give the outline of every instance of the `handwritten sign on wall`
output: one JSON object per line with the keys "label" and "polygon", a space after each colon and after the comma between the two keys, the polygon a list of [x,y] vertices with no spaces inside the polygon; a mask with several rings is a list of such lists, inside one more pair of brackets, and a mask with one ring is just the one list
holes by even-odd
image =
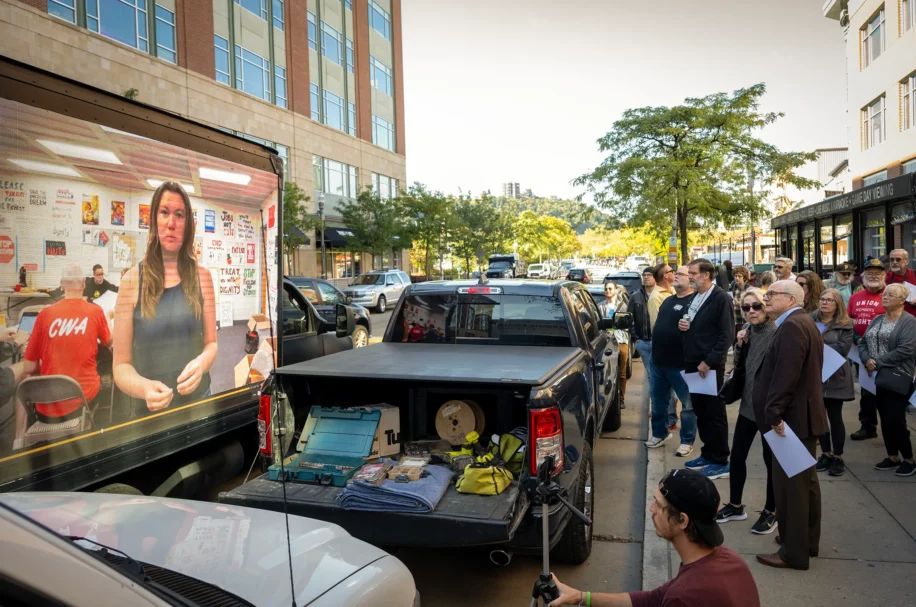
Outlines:
{"label": "handwritten sign on wall", "polygon": [[242,269],[237,267],[232,267],[228,268],[220,268],[219,289],[220,295],[240,295],[242,282]]}
{"label": "handwritten sign on wall", "polygon": [[256,296],[257,292],[257,285],[256,270],[252,268],[245,268],[243,272],[242,295],[248,297]]}

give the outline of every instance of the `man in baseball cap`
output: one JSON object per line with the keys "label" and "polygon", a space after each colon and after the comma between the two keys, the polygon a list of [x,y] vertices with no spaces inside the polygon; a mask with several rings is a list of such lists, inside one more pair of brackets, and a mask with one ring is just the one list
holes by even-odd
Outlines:
{"label": "man in baseball cap", "polygon": [[581,591],[562,584],[554,577],[560,592],[560,597],[549,605],[593,605],[597,607],[612,605],[647,607],[651,605],[674,604],[690,607],[710,606],[723,607],[759,607],[760,602],[756,584],[747,565],[741,557],[723,545],[724,537],[715,519],[721,497],[712,481],[699,472],[687,469],[676,469],[669,472],[658,485],[650,510],[657,535],[672,543],[679,555],[682,563],[676,577],[654,590],[615,594]]}

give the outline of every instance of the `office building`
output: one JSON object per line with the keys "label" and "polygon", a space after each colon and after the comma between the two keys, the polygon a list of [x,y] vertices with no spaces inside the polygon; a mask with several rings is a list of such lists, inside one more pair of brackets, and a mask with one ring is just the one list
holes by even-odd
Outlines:
{"label": "office building", "polygon": [[847,69],[847,112],[848,168],[841,159],[829,172],[848,171],[850,188],[844,193],[773,219],[772,226],[776,229],[780,252],[794,258],[799,268],[815,270],[825,275],[832,271],[836,263],[854,259],[861,265],[870,258],[879,258],[897,247],[909,251],[911,267],[916,267],[916,0],[827,0],[823,6],[824,17],[838,22],[837,35],[845,36],[845,58]]}
{"label": "office building", "polygon": [[[350,277],[373,267],[406,267],[407,252],[394,249],[380,259],[349,251],[338,205],[370,185],[385,198],[395,196],[406,175],[401,23],[401,0],[0,0],[0,48],[6,57],[119,94],[135,88],[138,100],[276,148],[285,162],[285,177],[312,194],[308,211],[317,215],[320,196],[325,202],[327,260],[324,265],[329,279]],[[297,264],[303,274],[321,275],[320,235],[310,234],[310,244],[298,251]]]}
{"label": "office building", "polygon": [[521,191],[518,183],[513,183],[503,183],[503,196],[506,198],[510,198],[517,199],[521,197]]}

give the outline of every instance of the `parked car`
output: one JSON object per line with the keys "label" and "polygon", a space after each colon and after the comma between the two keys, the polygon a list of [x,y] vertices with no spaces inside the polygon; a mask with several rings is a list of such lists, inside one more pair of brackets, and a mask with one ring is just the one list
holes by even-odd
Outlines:
{"label": "parked car", "polygon": [[362,306],[352,304],[350,298],[328,281],[321,279],[297,276],[287,277],[287,281],[296,288],[315,309],[320,317],[328,323],[336,323],[337,305],[341,304],[349,306],[355,322],[351,336],[354,348],[364,347],[368,345],[371,332],[370,312]]}
{"label": "parked car", "polygon": [[537,279],[551,279],[555,277],[556,273],[550,264],[546,263],[529,264],[527,274],[528,278]]}
{"label": "parked car", "polygon": [[[354,538],[340,526],[291,514],[287,519],[281,512],[166,498],[84,492],[17,492],[0,495],[0,571],[5,605],[67,605],[75,607],[103,605],[232,605],[336,607],[342,605],[383,605],[417,607],[420,603],[412,575],[401,561],[380,549]],[[289,542],[293,565],[291,571],[286,543]]]}
{"label": "parked car", "polygon": [[375,309],[380,313],[386,312],[388,302],[396,302],[406,287],[411,284],[410,278],[405,272],[398,270],[389,270],[387,271],[371,271],[360,276],[344,290],[344,294],[352,298],[352,303]]}
{"label": "parked car", "polygon": [[603,281],[604,283],[611,282],[624,287],[631,295],[639,290],[642,284],[641,279],[641,273],[637,272],[623,271],[606,275]]}
{"label": "parked car", "polygon": [[591,274],[587,268],[574,268],[569,270],[566,276],[566,280],[580,282],[584,284],[588,284],[592,282]]}

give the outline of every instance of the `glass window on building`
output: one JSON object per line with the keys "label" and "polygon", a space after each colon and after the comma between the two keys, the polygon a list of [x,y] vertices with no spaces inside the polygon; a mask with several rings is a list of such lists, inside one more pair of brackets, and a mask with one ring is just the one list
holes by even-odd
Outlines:
{"label": "glass window on building", "polygon": [[349,195],[351,198],[355,198],[359,195],[358,174],[358,168],[353,166],[349,166]]}
{"label": "glass window on building", "polygon": [[266,21],[268,19],[267,0],[235,0],[235,3],[241,6],[249,11],[253,14],[265,20]]}
{"label": "glass window on building", "polygon": [[788,246],[785,255],[795,261],[796,265],[798,264],[797,258],[798,244],[798,226],[793,226],[789,228]]}
{"label": "glass window on building", "polygon": [[862,109],[862,149],[869,149],[876,146],[885,140],[886,136],[885,121],[886,110],[885,96],[884,94],[869,105]]}
{"label": "glass window on building", "polygon": [[[149,52],[148,18],[146,10],[146,0],[97,0],[98,4],[97,11],[99,18],[99,33],[105,36],[142,51]],[[88,0],[87,5],[91,4],[96,0]]]}
{"label": "glass window on building", "polygon": [[[836,260],[837,264],[849,261],[853,256],[853,215],[850,213],[836,218],[835,230],[836,252]],[[860,265],[862,264],[860,259]]]}
{"label": "glass window on building", "polygon": [[325,58],[338,65],[343,65],[344,57],[342,38],[341,34],[335,29],[327,24],[323,20],[321,24],[322,34],[322,51]]}
{"label": "glass window on building", "polygon": [[883,181],[887,180],[887,170],[883,170],[868,176],[863,179],[863,187],[871,186]]}
{"label": "glass window on building", "polygon": [[355,105],[354,103],[348,103],[348,131],[351,136],[357,136],[357,125]]}
{"label": "glass window on building", "polygon": [[270,101],[271,94],[269,61],[248,50],[236,44],[235,49],[235,68],[236,88],[254,96]]}
{"label": "glass window on building", "polygon": [[276,28],[283,31],[285,26],[284,4],[284,0],[272,0],[273,23]]}
{"label": "glass window on building", "polygon": [[75,24],[76,22],[76,0],[48,0],[48,13],[54,16]]}
{"label": "glass window on building", "polygon": [[908,161],[902,164],[902,174],[906,175],[907,174],[916,173],[916,159]]}
{"label": "glass window on building", "polygon": [[816,266],[815,225],[811,223],[802,226],[802,258],[800,266],[801,269],[815,270]]}
{"label": "glass window on building", "polygon": [[390,199],[399,196],[398,185],[398,180],[387,176],[375,173],[372,173],[371,178],[373,191],[379,195],[382,199]]}
{"label": "glass window on building", "polygon": [[174,13],[156,4],[155,10],[156,22],[156,34],[157,56],[165,60],[173,63],[177,63],[177,53],[176,34],[175,17]]}
{"label": "glass window on building", "polygon": [[354,52],[353,41],[347,37],[346,42],[346,52],[347,70],[350,74],[355,72],[354,59]]}
{"label": "glass window on building", "polygon": [[787,236],[787,228],[783,227],[776,229],[776,235],[775,240],[779,255],[786,255],[788,247]]}
{"label": "glass window on building", "polygon": [[326,90],[323,91],[324,102],[323,109],[324,110],[323,123],[338,130],[346,132],[344,128],[344,102],[342,98],[337,95]]}
{"label": "glass window on building", "polygon": [[318,85],[315,83],[310,83],[310,105],[311,119],[315,121],[320,121],[320,107],[318,89]]}
{"label": "glass window on building", "polygon": [[[900,85],[902,101],[901,110],[901,130],[907,130],[916,126],[916,72],[903,80]],[[916,0],[913,0],[912,5],[916,6]]]}
{"label": "glass window on building", "polygon": [[339,196],[346,196],[348,180],[347,165],[333,160],[325,159],[325,192]]}
{"label": "glass window on building", "polygon": [[886,240],[885,212],[883,208],[879,208],[863,212],[861,216],[863,229],[863,251],[865,258],[862,265],[872,258],[879,258],[887,253]]}
{"label": "glass window on building", "polygon": [[909,267],[916,267],[916,228],[916,206],[911,202],[907,202],[891,206],[891,223],[894,227],[895,243],[895,248],[902,248],[906,250],[909,255]]}
{"label": "glass window on building", "polygon": [[374,144],[394,152],[395,150],[395,140],[394,125],[391,123],[373,114],[372,117],[372,139]]}
{"label": "glass window on building", "polygon": [[287,107],[286,82],[286,70],[276,65],[274,69],[275,73],[275,87],[276,105],[285,108]]}
{"label": "glass window on building", "polygon": [[370,77],[371,85],[378,90],[388,95],[392,95],[392,74],[391,69],[379,61],[374,57],[370,55]]}
{"label": "glass window on building", "polygon": [[275,144],[273,147],[276,149],[282,161],[283,168],[284,174],[284,183],[289,180],[290,175],[289,174],[290,167],[289,154],[289,148],[286,146]]}
{"label": "glass window on building", "polygon": [[316,155],[313,155],[313,172],[314,189],[317,191],[324,192],[323,164],[324,159]]}
{"label": "glass window on building", "polygon": [[216,73],[217,81],[230,86],[231,79],[230,72],[230,63],[229,44],[228,40],[218,35],[214,35]]}
{"label": "glass window on building", "polygon": [[901,8],[903,23],[903,31],[906,32],[916,26],[916,0],[903,0]]}
{"label": "glass window on building", "polygon": [[832,269],[834,265],[834,240],[832,220],[830,217],[819,221],[819,238],[820,262],[822,269]]}
{"label": "glass window on building", "polygon": [[317,51],[317,23],[316,16],[311,12],[307,12],[308,26],[308,31],[309,49]]}
{"label": "glass window on building", "polygon": [[861,53],[862,65],[867,68],[870,65],[882,54],[885,49],[885,36],[886,32],[885,15],[885,9],[883,5],[866,24],[860,31],[861,45]]}
{"label": "glass window on building", "polygon": [[369,0],[369,23],[372,28],[388,41],[391,41],[391,22],[389,14],[379,5],[371,0]]}

